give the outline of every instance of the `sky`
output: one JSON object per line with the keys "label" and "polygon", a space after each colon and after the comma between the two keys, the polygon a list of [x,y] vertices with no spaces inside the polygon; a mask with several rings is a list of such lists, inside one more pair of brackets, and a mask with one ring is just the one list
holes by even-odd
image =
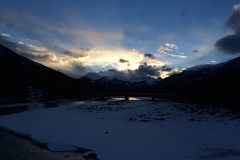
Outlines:
{"label": "sky", "polygon": [[240,8],[239,1],[235,0],[142,0],[40,0],[1,0],[0,11],[0,43],[1,43],[13,49],[22,55],[45,65],[61,71],[75,77],[79,77],[90,72],[107,72],[111,70],[122,72],[127,72],[138,71],[143,68],[147,70],[157,70],[157,73],[151,72],[150,76],[164,78],[175,72],[179,72],[183,69],[197,65],[206,64],[216,64],[239,56],[240,50]]}

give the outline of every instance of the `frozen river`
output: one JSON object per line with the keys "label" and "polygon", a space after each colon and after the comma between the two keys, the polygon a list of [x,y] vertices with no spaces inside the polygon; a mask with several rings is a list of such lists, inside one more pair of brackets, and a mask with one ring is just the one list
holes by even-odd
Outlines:
{"label": "frozen river", "polygon": [[178,160],[195,160],[199,159],[214,160],[235,160],[240,159],[240,119],[238,114],[233,114],[229,111],[224,109],[215,109],[205,106],[193,105],[163,101],[152,101],[145,99],[133,99],[130,101],[124,101],[117,99],[111,99],[107,101],[67,101],[57,102],[4,105],[0,106],[0,126],[10,129],[23,134],[28,134],[32,138],[44,143],[48,144],[49,149],[54,151],[69,150],[79,147],[91,149],[96,152],[100,160]]}

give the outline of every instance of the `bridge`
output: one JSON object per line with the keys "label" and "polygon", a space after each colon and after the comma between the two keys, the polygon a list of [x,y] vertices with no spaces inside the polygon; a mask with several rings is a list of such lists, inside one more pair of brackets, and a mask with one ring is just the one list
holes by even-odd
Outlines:
{"label": "bridge", "polygon": [[98,97],[102,99],[106,98],[107,97],[123,97],[126,101],[129,100],[129,97],[149,97],[153,99],[151,100],[155,100],[157,98],[163,98],[176,97],[180,98],[178,97],[183,97],[178,94],[174,94],[152,93],[136,93],[128,92],[130,93],[124,92],[78,92],[74,94],[79,97]]}

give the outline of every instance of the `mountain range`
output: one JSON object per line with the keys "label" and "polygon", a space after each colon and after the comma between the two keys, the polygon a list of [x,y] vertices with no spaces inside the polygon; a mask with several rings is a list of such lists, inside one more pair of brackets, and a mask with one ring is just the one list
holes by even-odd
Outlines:
{"label": "mountain range", "polygon": [[189,99],[198,99],[206,102],[211,101],[221,101],[233,104],[239,104],[240,98],[239,89],[240,91],[240,58],[233,59],[226,62],[214,65],[202,65],[193,67],[185,70],[181,73],[176,74],[164,79],[155,79],[147,76],[127,79],[124,78],[110,77],[95,73],[89,73],[79,79],[75,79],[55,70],[21,56],[4,46],[0,44],[0,72],[1,76],[0,81],[0,88],[1,86],[0,95],[1,99],[12,99],[16,98],[21,99],[28,97],[34,92],[39,92],[48,96],[62,95],[69,96],[79,92],[139,92],[144,93],[153,92],[157,94],[180,95]]}
{"label": "mountain range", "polygon": [[172,76],[165,79],[159,83],[157,89],[161,92],[171,94],[178,94],[184,96],[189,99],[195,99],[206,102],[215,101],[222,103],[234,104],[235,105],[240,103],[240,93],[239,95],[240,87],[240,57],[225,62],[214,65],[202,65],[193,67],[185,70],[181,73]]}

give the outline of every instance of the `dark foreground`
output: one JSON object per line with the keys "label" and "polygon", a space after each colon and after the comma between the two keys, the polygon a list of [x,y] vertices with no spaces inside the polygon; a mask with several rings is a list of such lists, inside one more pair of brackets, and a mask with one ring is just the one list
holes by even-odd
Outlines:
{"label": "dark foreground", "polygon": [[17,136],[3,130],[0,130],[0,160],[84,160],[78,153],[70,152],[51,152],[46,149],[40,147],[28,140]]}

